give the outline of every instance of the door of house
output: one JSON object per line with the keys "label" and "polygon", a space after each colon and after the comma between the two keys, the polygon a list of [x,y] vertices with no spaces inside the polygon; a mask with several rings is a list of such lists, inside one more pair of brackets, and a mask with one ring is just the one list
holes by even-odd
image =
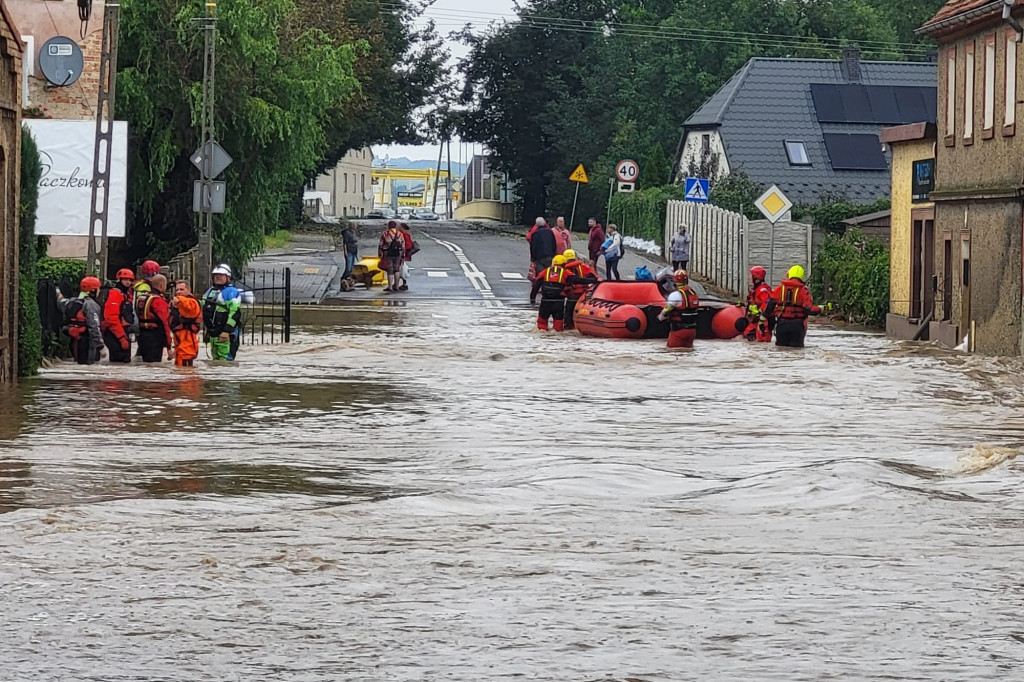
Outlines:
{"label": "door of house", "polygon": [[935,268],[934,208],[914,210],[912,216],[911,271],[911,294],[910,317],[919,319],[924,317],[934,310],[935,292],[932,284]]}
{"label": "door of house", "polygon": [[[971,281],[971,260],[970,255],[971,237],[969,231],[962,231],[961,236],[961,266],[960,270],[961,284],[961,316],[960,335],[970,337],[972,328],[971,319],[971,297],[970,293]],[[968,350],[973,350],[974,344],[974,338],[968,338]]]}

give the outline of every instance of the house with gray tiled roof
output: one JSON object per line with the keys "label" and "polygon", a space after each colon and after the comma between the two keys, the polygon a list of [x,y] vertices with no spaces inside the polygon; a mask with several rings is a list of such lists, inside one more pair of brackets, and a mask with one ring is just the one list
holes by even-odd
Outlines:
{"label": "house with gray tiled roof", "polygon": [[674,177],[680,183],[687,175],[692,161],[698,168],[702,158],[716,157],[719,175],[741,170],[763,186],[777,185],[795,204],[816,204],[824,192],[840,192],[859,204],[890,196],[889,154],[878,137],[882,127],[936,120],[937,65],[933,62],[900,62],[860,61],[859,49],[845,49],[841,60],[770,58],[753,58],[685,121],[675,164]]}

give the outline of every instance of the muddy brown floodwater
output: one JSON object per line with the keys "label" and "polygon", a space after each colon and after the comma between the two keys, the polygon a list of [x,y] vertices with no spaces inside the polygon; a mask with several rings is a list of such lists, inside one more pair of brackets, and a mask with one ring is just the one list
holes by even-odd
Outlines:
{"label": "muddy brown floodwater", "polygon": [[460,680],[970,680],[1018,678],[1024,648],[1024,467],[1016,458],[1024,436],[1023,364],[891,343],[876,335],[815,327],[804,352],[727,342],[703,342],[692,352],[669,352],[658,342],[619,342],[532,333],[528,310],[442,306],[353,310],[346,325],[298,330],[290,347],[244,348],[238,366],[177,371],[169,367],[58,367],[0,397],[0,680]]}

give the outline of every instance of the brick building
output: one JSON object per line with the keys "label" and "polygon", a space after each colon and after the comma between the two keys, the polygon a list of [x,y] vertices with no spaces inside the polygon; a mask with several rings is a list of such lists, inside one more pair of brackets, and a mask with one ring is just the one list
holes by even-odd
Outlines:
{"label": "brick building", "polygon": [[[55,119],[82,120],[95,120],[99,85],[99,66],[102,47],[103,2],[93,2],[90,16],[87,22],[80,20],[78,3],[71,0],[5,0],[14,23],[20,31],[20,37],[24,45],[24,61],[22,106],[30,110],[45,109],[45,114]],[[47,83],[38,64],[39,51],[47,40],[56,36],[65,36],[77,42],[83,52],[84,66],[82,74],[74,84],[64,87],[55,87]],[[87,250],[87,237],[51,237],[48,255],[56,257],[85,257]]]}
{"label": "brick building", "polygon": [[18,235],[21,122],[22,70],[22,47],[18,31],[4,2],[0,0],[0,188],[3,198],[0,208],[0,384],[11,382],[17,373],[18,307]]}

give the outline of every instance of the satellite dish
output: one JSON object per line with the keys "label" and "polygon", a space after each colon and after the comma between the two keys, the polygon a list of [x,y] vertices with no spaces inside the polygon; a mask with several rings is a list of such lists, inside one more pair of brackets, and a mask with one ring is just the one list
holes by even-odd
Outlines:
{"label": "satellite dish", "polygon": [[68,86],[76,82],[81,76],[84,66],[84,60],[82,50],[74,40],[65,36],[55,36],[44,43],[39,53],[38,62],[40,69],[49,83],[58,87]]}

